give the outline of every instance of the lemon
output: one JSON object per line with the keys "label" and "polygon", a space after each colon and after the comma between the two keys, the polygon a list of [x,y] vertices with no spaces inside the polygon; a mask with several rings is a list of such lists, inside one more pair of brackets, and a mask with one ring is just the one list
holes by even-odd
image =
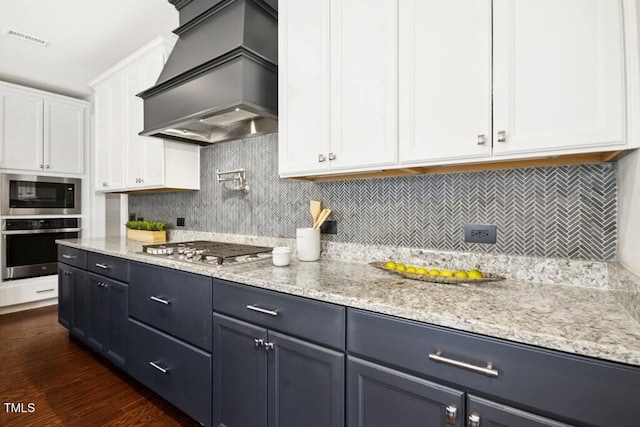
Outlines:
{"label": "lemon", "polygon": [[428,274],[427,270],[425,268],[421,267],[420,267],[416,269],[416,274],[424,275]]}
{"label": "lemon", "polygon": [[397,264],[395,268],[396,271],[406,271],[406,266],[403,264]]}
{"label": "lemon", "polygon": [[406,268],[406,272],[409,273],[414,273],[415,275],[416,271],[416,267],[412,266],[409,266]]}
{"label": "lemon", "polygon": [[387,261],[384,265],[385,268],[388,269],[392,270],[396,268],[396,264],[395,262],[390,260],[391,261]]}
{"label": "lemon", "polygon": [[483,278],[484,276],[482,272],[476,269],[471,269],[473,270],[469,270],[468,273],[467,272],[469,278],[476,279]]}
{"label": "lemon", "polygon": [[454,277],[459,278],[467,278],[468,276],[467,272],[463,270],[460,270],[455,272]]}
{"label": "lemon", "polygon": [[448,277],[452,277],[453,276],[453,272],[450,270],[445,269],[440,271],[440,276]]}
{"label": "lemon", "polygon": [[432,269],[428,271],[428,274],[433,276],[437,276],[440,275],[440,271],[436,269]]}

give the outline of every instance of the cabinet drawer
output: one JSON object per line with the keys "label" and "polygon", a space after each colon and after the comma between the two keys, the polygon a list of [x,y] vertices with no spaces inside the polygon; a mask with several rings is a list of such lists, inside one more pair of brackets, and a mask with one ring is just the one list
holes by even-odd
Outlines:
{"label": "cabinet drawer", "polygon": [[58,297],[58,283],[53,275],[52,280],[45,281],[41,281],[34,283],[18,283],[6,282],[0,286],[0,307],[26,303],[36,301]]}
{"label": "cabinet drawer", "polygon": [[128,368],[129,374],[205,426],[209,426],[211,422],[212,385],[211,380],[211,355],[178,340],[170,336],[150,328],[134,320],[129,319],[128,342],[129,353]]}
{"label": "cabinet drawer", "polygon": [[212,349],[211,324],[212,309],[211,300],[212,289],[211,278],[207,277],[160,267],[137,263],[132,263],[130,275],[129,298],[129,315],[163,331],[209,351]]}
{"label": "cabinet drawer", "polygon": [[97,253],[89,252],[87,256],[87,269],[92,272],[123,282],[129,282],[129,262],[124,259],[101,254]]}
{"label": "cabinet drawer", "polygon": [[82,269],[86,269],[86,251],[62,245],[58,245],[58,253],[57,258],[58,262],[60,262]]}
{"label": "cabinet drawer", "polygon": [[345,308],[331,304],[256,288],[250,286],[214,279],[214,310],[256,324],[338,349],[344,350],[345,342]]}
{"label": "cabinet drawer", "polygon": [[[351,354],[382,362],[393,367],[457,385],[463,389],[481,392],[515,402],[521,402],[531,408],[536,408],[542,415],[549,414],[585,423],[606,426],[631,425],[636,409],[624,402],[640,387],[640,369],[627,366],[505,341],[354,309],[349,309],[347,317],[347,351]],[[443,357],[486,369],[489,363],[499,376],[494,377],[429,358],[438,353]]]}

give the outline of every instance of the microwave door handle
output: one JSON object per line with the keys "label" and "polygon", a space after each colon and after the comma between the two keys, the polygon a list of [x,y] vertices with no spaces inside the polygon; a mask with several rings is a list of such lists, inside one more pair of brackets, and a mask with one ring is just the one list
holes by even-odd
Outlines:
{"label": "microwave door handle", "polygon": [[61,228],[59,229],[46,229],[24,230],[3,230],[1,235],[16,235],[37,234],[46,234],[66,232],[80,232],[82,228]]}

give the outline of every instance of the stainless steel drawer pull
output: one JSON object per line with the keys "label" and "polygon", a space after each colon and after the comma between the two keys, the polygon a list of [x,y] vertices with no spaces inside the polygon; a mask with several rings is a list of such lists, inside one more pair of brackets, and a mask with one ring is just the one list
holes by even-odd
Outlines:
{"label": "stainless steel drawer pull", "polygon": [[259,307],[255,304],[253,305],[247,305],[246,308],[250,310],[258,312],[272,316],[277,317],[278,315],[278,310],[270,310]]}
{"label": "stainless steel drawer pull", "polygon": [[66,259],[76,259],[77,257],[77,256],[65,254],[63,254],[62,257]]}
{"label": "stainless steel drawer pull", "polygon": [[450,365],[475,372],[483,374],[487,376],[497,378],[499,374],[497,370],[493,369],[491,362],[485,367],[478,366],[459,361],[441,356],[441,352],[434,353],[429,354],[429,359],[433,360],[433,361]]}
{"label": "stainless steel drawer pull", "polygon": [[469,415],[468,420],[468,422],[467,426],[470,427],[479,427],[480,425],[480,417],[476,415]]}
{"label": "stainless steel drawer pull", "polygon": [[96,263],[95,266],[103,269],[110,269],[111,267],[111,266],[101,263]]}
{"label": "stainless steel drawer pull", "polygon": [[457,407],[456,407],[452,405],[448,405],[445,409],[445,423],[454,425],[456,424],[457,412]]}
{"label": "stainless steel drawer pull", "polygon": [[152,361],[150,361],[149,364],[153,367],[165,374],[168,373],[169,369],[167,368],[163,368],[156,363]]}
{"label": "stainless steel drawer pull", "polygon": [[150,299],[157,302],[161,303],[165,305],[169,305],[171,301],[160,298],[155,296],[151,296]]}
{"label": "stainless steel drawer pull", "polygon": [[50,288],[50,289],[37,290],[36,293],[41,293],[50,292],[55,290],[54,288]]}

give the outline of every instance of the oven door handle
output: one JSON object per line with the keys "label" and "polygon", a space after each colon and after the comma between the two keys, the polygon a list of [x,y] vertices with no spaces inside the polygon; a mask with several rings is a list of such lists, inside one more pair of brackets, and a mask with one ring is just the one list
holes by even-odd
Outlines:
{"label": "oven door handle", "polygon": [[24,230],[3,230],[1,235],[17,235],[36,234],[40,234],[68,232],[80,232],[82,228],[60,228],[58,229],[46,229]]}

